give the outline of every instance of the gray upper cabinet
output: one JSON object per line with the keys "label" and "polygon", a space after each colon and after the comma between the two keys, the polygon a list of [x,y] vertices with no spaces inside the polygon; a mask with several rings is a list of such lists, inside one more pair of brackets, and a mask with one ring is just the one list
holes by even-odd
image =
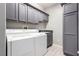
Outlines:
{"label": "gray upper cabinet", "polygon": [[44,13],[32,7],[28,6],[28,22],[35,23],[37,23],[41,21],[41,22],[45,20],[46,21],[48,21],[48,15],[47,15]]}
{"label": "gray upper cabinet", "polygon": [[38,17],[39,17],[36,9],[32,8],[33,7],[28,6],[28,22],[33,23],[38,23]]}
{"label": "gray upper cabinet", "polygon": [[48,15],[47,15],[43,13],[43,19],[44,21],[48,21]]}
{"label": "gray upper cabinet", "polygon": [[63,38],[64,42],[63,40],[63,46],[64,52],[70,55],[77,55],[77,12],[73,13],[71,13],[64,16],[64,40]]}
{"label": "gray upper cabinet", "polygon": [[37,23],[41,20],[41,16],[40,11],[39,11],[35,9],[34,10],[34,15],[35,15],[34,19],[36,22]]}
{"label": "gray upper cabinet", "polygon": [[[6,17],[7,19],[16,20],[18,19],[18,4],[12,3],[6,3]],[[16,9],[17,9],[17,10],[16,11]]]}
{"label": "gray upper cabinet", "polygon": [[6,6],[6,15],[7,19],[17,20],[25,22],[35,23],[39,23],[40,20],[41,22],[45,20],[46,21],[48,21],[48,15],[47,15],[43,12],[38,9],[27,4],[19,3],[20,4],[16,3],[7,3]]}
{"label": "gray upper cabinet", "polygon": [[24,21],[25,23],[26,19],[26,9],[24,4],[19,4],[19,21]]}
{"label": "gray upper cabinet", "polygon": [[33,21],[34,19],[34,15],[33,8],[29,6],[28,7],[28,22],[32,22],[31,23],[35,21]]}
{"label": "gray upper cabinet", "polygon": [[77,4],[75,3],[70,3],[72,4],[68,4],[64,5],[64,14],[72,12],[77,11]]}
{"label": "gray upper cabinet", "polygon": [[34,18],[33,19],[34,23],[38,23],[39,19],[38,12],[38,10],[37,10],[33,8],[34,9],[32,9],[34,14]]}
{"label": "gray upper cabinet", "polygon": [[41,21],[42,23],[43,19],[42,12],[40,12],[38,13],[39,19],[39,23]]}
{"label": "gray upper cabinet", "polygon": [[48,15],[44,14],[46,13],[40,12],[39,14],[40,20],[39,21],[43,22],[44,21],[48,21]]}

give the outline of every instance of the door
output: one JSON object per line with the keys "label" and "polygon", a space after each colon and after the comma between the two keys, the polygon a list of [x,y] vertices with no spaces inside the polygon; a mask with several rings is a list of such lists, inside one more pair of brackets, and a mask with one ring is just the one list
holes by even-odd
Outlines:
{"label": "door", "polygon": [[63,47],[64,50],[64,53],[71,55],[77,55],[77,13],[75,12],[76,13],[72,13],[64,15],[64,34],[63,45],[64,49]]}
{"label": "door", "polygon": [[26,9],[24,4],[19,4],[19,21],[23,21],[26,22],[26,15],[25,17],[26,12],[25,11]]}
{"label": "door", "polygon": [[6,17],[7,19],[16,20],[16,4],[14,3],[6,3]]}

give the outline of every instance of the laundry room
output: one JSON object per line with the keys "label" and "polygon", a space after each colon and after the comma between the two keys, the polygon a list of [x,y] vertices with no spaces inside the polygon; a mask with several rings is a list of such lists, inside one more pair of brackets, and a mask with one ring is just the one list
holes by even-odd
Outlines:
{"label": "laundry room", "polygon": [[[4,40],[0,40],[0,49],[1,47],[0,51],[0,53],[1,51],[0,56],[78,56],[79,54],[79,34],[78,36],[79,32],[79,3],[0,3],[0,9],[1,7],[0,14],[1,14],[0,18],[4,20],[0,20],[1,23],[0,28],[1,26],[0,33],[1,31],[0,35],[4,35],[0,37],[2,38],[1,39],[5,38]],[[6,20],[5,22],[3,21]],[[3,16],[5,17],[2,17]],[[3,24],[5,25],[2,25]]]}

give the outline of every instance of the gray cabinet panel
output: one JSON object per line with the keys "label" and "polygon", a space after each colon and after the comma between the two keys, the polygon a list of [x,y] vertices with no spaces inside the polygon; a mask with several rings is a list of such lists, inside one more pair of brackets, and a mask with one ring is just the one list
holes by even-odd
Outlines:
{"label": "gray cabinet panel", "polygon": [[34,17],[34,14],[32,8],[33,7],[28,6],[28,22],[35,22],[33,21]]}
{"label": "gray cabinet panel", "polygon": [[48,21],[48,15],[44,14],[45,13],[40,12],[40,21]]}
{"label": "gray cabinet panel", "polygon": [[[78,13],[78,52],[79,50],[79,11]],[[78,5],[78,11],[79,9],[79,3]],[[79,54],[78,53],[78,55],[79,55]]]}
{"label": "gray cabinet panel", "polygon": [[19,20],[21,21],[25,21],[26,18],[25,13],[25,5],[23,4],[19,4]]}
{"label": "gray cabinet panel", "polygon": [[19,11],[18,6],[19,6],[17,2],[16,4],[16,20],[18,20],[18,9]]}
{"label": "gray cabinet panel", "polygon": [[7,3],[6,6],[6,18],[8,19],[17,20],[14,18],[16,18],[15,16],[16,12],[15,14],[16,10],[15,12],[16,7],[15,9],[16,5],[15,3]]}
{"label": "gray cabinet panel", "polygon": [[25,7],[25,19],[27,23],[28,17],[28,9],[26,4]]}
{"label": "gray cabinet panel", "polygon": [[48,15],[47,15],[43,13],[43,19],[44,21],[48,21]]}
{"label": "gray cabinet panel", "polygon": [[68,4],[64,5],[64,14],[72,12],[77,11],[77,3],[70,3],[72,4]]}
{"label": "gray cabinet panel", "polygon": [[71,55],[77,55],[77,13],[75,11],[75,13],[65,16],[64,17],[64,39],[63,44],[64,52]]}
{"label": "gray cabinet panel", "polygon": [[65,16],[64,19],[64,33],[67,34],[77,34],[77,13],[73,13],[72,15]]}
{"label": "gray cabinet panel", "polygon": [[42,20],[48,21],[48,15],[47,15],[42,12],[41,12],[38,10],[32,7],[28,6],[28,22],[34,23],[38,23],[40,21],[44,21]]}
{"label": "gray cabinet panel", "polygon": [[52,37],[52,33],[48,32],[50,33],[47,33],[47,45],[48,47],[52,45],[52,39],[53,41]]}
{"label": "gray cabinet panel", "polygon": [[39,18],[38,11],[37,10],[29,6],[28,7],[28,22],[34,23],[38,23],[39,20],[38,16]]}
{"label": "gray cabinet panel", "polygon": [[40,12],[38,13],[39,17],[39,21],[43,21],[43,16],[42,12]]}
{"label": "gray cabinet panel", "polygon": [[77,36],[73,35],[64,35],[64,42],[63,40],[64,45],[63,48],[65,53],[72,55],[77,55]]}
{"label": "gray cabinet panel", "polygon": [[[78,52],[79,50],[79,2],[78,4]],[[79,54],[78,55],[79,57]]]}
{"label": "gray cabinet panel", "polygon": [[79,11],[79,2],[78,4],[78,13]]}
{"label": "gray cabinet panel", "polygon": [[35,9],[33,9],[34,15],[34,22],[37,23],[38,23],[39,19],[39,14],[38,16],[39,12],[39,11]]}
{"label": "gray cabinet panel", "polygon": [[45,14],[44,17],[45,21],[48,21],[48,15]]}

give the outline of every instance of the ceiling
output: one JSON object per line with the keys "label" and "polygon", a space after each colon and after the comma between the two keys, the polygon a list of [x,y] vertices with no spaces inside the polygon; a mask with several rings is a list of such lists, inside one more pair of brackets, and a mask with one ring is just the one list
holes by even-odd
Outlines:
{"label": "ceiling", "polygon": [[55,4],[56,3],[38,3],[43,9],[44,7],[44,9],[49,7]]}

